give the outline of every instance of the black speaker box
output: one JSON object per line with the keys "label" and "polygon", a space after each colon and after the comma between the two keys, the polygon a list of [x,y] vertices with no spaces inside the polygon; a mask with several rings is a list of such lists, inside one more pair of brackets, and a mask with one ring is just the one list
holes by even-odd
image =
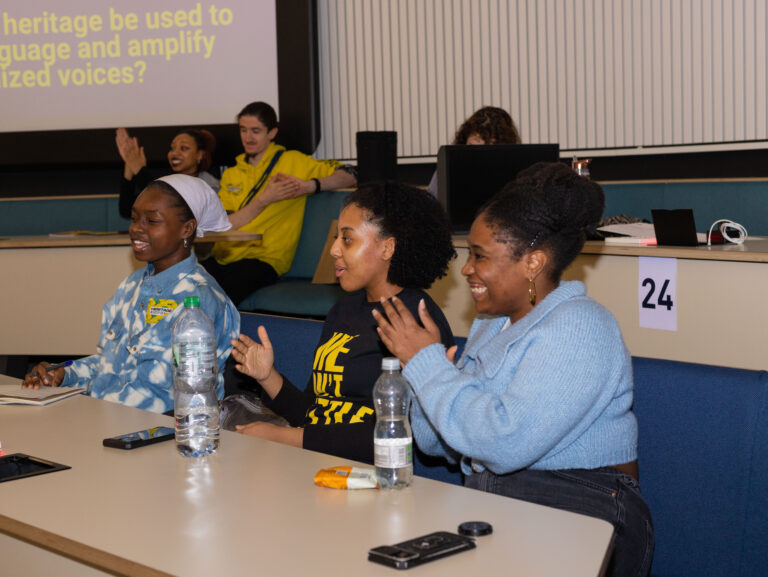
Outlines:
{"label": "black speaker box", "polygon": [[397,179],[397,131],[362,131],[356,133],[358,183],[362,184],[373,181],[392,179]]}

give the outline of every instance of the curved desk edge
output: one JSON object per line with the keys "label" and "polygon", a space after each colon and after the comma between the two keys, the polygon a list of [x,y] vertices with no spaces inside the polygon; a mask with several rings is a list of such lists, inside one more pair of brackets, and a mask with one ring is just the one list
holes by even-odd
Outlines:
{"label": "curved desk edge", "polygon": [[591,254],[621,256],[640,256],[703,260],[711,260],[741,262],[768,262],[768,237],[750,237],[742,245],[729,243],[710,246],[702,245],[689,247],[681,246],[637,246],[607,245],[601,241],[587,241],[581,252],[583,254]]}
{"label": "curved desk edge", "polygon": [[[17,248],[50,248],[108,246],[130,246],[130,240],[129,235],[125,233],[113,234],[100,234],[74,234],[63,236],[33,235],[27,236],[0,236],[0,249]],[[206,234],[204,237],[196,238],[195,242],[199,244],[205,244],[222,241],[229,242],[252,241],[261,243],[263,234],[237,230]]]}
{"label": "curved desk edge", "polygon": [[[587,241],[582,249],[581,254],[587,254],[621,256],[642,256],[687,259],[728,261],[739,262],[768,262],[768,237],[750,237],[741,245],[729,243],[710,246],[702,245],[693,247],[677,246],[644,246],[622,245],[607,245],[602,241]],[[468,237],[464,235],[455,235],[453,239],[455,248],[468,248]]]}
{"label": "curved desk edge", "polygon": [[8,517],[0,514],[0,532],[12,537],[99,570],[106,571],[115,575],[143,577],[172,577],[171,575],[119,556],[91,547],[87,545]]}

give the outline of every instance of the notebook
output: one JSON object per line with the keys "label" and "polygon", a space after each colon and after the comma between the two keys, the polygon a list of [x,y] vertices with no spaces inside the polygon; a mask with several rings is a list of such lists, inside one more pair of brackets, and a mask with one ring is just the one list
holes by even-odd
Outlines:
{"label": "notebook", "polygon": [[657,245],[680,246],[696,246],[700,244],[706,244],[706,233],[697,233],[692,209],[677,209],[673,210],[659,209],[651,210]]}
{"label": "notebook", "polygon": [[38,389],[25,389],[21,388],[22,380],[0,374],[0,405],[15,404],[33,405],[42,406],[82,393],[85,389],[81,387],[51,387],[45,386]]}

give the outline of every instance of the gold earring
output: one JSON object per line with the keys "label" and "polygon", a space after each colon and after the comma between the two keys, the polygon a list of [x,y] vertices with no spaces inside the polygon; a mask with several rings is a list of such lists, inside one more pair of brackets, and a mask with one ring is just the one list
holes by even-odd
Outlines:
{"label": "gold earring", "polygon": [[529,285],[528,294],[530,303],[533,307],[536,303],[536,297],[537,299],[536,288],[535,283],[533,279],[529,279]]}
{"label": "gold earring", "polygon": [[185,249],[188,248],[188,238],[184,238],[183,241],[183,245]]}

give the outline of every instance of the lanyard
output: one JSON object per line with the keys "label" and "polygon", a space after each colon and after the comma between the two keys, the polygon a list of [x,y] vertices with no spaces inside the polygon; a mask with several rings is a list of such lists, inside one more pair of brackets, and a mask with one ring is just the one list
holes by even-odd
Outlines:
{"label": "lanyard", "polygon": [[284,150],[278,150],[273,157],[265,171],[255,185],[249,192],[237,210],[241,209],[249,203],[258,193],[264,185],[274,167],[280,158]]}

